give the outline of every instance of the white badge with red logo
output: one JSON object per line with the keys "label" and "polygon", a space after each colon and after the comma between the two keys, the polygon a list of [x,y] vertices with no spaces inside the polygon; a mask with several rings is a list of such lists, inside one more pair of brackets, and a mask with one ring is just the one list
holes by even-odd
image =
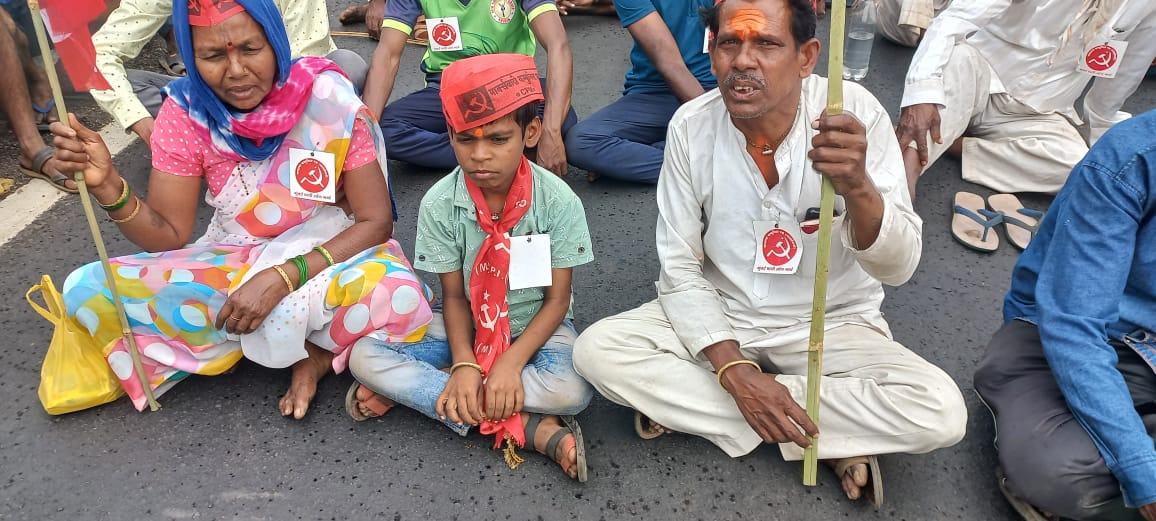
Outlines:
{"label": "white badge with red logo", "polygon": [[291,195],[297,198],[332,203],[336,203],[336,194],[335,155],[327,152],[289,148],[290,183]]}
{"label": "white badge with red logo", "polygon": [[426,22],[430,48],[433,51],[459,51],[463,49],[457,17],[448,17],[444,18],[427,18]]}
{"label": "white badge with red logo", "polygon": [[1108,41],[1099,43],[1094,43],[1087,48],[1078,66],[1078,71],[1104,78],[1114,78],[1124,55],[1128,41]]}
{"label": "white badge with red logo", "polygon": [[536,287],[552,286],[552,282],[550,238],[549,234],[533,234],[535,235],[513,236],[510,240],[510,266],[508,272],[509,289],[514,290]]}
{"label": "white badge with red logo", "polygon": [[792,274],[796,272],[802,256],[802,246],[799,240],[801,232],[797,224],[792,222],[780,223],[773,221],[754,221],[755,238],[757,242],[756,254],[753,271],[757,273],[782,274]]}

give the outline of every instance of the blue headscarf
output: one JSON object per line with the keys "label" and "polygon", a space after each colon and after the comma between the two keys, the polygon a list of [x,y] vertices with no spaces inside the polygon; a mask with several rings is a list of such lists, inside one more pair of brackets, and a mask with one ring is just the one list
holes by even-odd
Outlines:
{"label": "blue headscarf", "polygon": [[[230,108],[219,98],[200,76],[195,65],[187,68],[187,76],[171,82],[165,89],[165,93],[187,112],[193,121],[207,126],[215,144],[226,146],[239,155],[251,161],[261,161],[273,155],[280,147],[286,134],[261,137],[259,146],[253,139],[240,136],[233,132],[233,121],[244,119],[247,113]],[[283,85],[288,78],[293,62],[289,41],[281,14],[271,0],[234,0],[262,27],[276,58],[276,86]],[[193,65],[195,61],[189,21],[188,0],[173,0],[173,32],[180,53],[185,63]],[[199,0],[207,2],[214,0]]]}

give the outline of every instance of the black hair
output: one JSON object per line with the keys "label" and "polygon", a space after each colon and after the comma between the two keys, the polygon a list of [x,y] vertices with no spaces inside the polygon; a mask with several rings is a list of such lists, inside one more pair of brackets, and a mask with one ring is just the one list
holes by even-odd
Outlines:
{"label": "black hair", "polygon": [[[791,12],[791,32],[797,46],[801,45],[815,37],[817,24],[817,17],[811,4],[810,0],[786,0],[788,8]],[[739,0],[723,0],[710,7],[704,7],[699,10],[700,17],[704,25],[708,28],[712,34],[717,34],[719,29],[721,6],[727,1],[741,1]]]}
{"label": "black hair", "polygon": [[538,101],[532,101],[521,106],[512,113],[515,121],[521,128],[524,134],[529,125],[535,118],[539,116],[539,108],[541,103]]}

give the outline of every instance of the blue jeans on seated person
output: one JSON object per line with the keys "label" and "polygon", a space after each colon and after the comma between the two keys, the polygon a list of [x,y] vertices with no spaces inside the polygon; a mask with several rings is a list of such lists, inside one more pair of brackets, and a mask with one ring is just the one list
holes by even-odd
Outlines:
{"label": "blue jeans on seated person", "polygon": [[[353,345],[348,367],[355,378],[374,392],[441,422],[460,435],[466,435],[471,426],[439,418],[436,409],[436,401],[448,382],[450,376],[439,369],[452,366],[452,354],[446,337],[443,315],[436,309],[424,339],[413,343],[390,343],[368,337],[363,338]],[[566,319],[523,368],[522,375],[524,398],[523,412],[553,415],[574,415],[585,409],[593,395],[593,388],[575,371],[572,360],[573,343],[577,335],[570,321]]]}
{"label": "blue jeans on seated person", "polygon": [[[380,124],[389,158],[429,169],[451,170],[459,165],[449,141],[448,131],[440,97],[440,74],[427,76],[427,87],[409,94],[387,105],[384,109],[380,119]],[[563,137],[577,122],[577,115],[571,106],[562,126]],[[543,92],[546,92],[546,77],[540,77]],[[543,115],[544,103],[539,107],[539,117]]]}
{"label": "blue jeans on seated person", "polygon": [[649,91],[645,92],[631,92],[582,121],[566,137],[567,160],[574,166],[606,177],[627,181],[652,184],[657,183],[662,162],[668,125],[674,113],[681,105],[671,91]]}

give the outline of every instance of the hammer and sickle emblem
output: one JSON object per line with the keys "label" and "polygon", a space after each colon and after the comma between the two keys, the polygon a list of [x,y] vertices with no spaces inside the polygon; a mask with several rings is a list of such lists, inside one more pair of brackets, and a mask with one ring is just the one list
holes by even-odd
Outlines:
{"label": "hammer and sickle emblem", "polygon": [[786,259],[790,257],[790,248],[788,244],[784,241],[780,239],[775,243],[775,249],[768,250],[768,253],[777,257]]}

